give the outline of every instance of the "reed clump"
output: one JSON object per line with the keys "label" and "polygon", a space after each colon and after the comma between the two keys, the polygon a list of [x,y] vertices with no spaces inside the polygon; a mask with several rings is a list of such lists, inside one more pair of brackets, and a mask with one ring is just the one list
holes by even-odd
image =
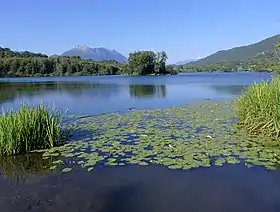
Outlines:
{"label": "reed clump", "polygon": [[246,91],[239,97],[235,101],[235,109],[238,120],[239,118],[238,125],[250,133],[255,135],[260,134],[268,136],[273,139],[279,139],[280,133],[280,78],[275,76],[270,83],[265,81],[258,84],[254,84],[248,87]]}
{"label": "reed clump", "polygon": [[4,110],[2,115],[0,115],[0,155],[16,155],[21,154],[28,153],[34,150],[44,149],[51,148],[55,146],[59,145],[62,137],[62,119],[64,114],[60,111],[53,108],[48,107],[42,104],[35,106],[28,106],[23,103],[18,110],[5,112]]}

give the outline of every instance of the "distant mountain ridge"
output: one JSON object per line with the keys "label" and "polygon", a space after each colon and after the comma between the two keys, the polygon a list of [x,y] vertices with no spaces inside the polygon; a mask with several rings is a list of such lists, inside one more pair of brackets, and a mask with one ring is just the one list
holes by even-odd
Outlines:
{"label": "distant mountain ridge", "polygon": [[219,62],[224,61],[244,61],[252,58],[257,56],[257,55],[270,53],[274,51],[274,45],[278,42],[280,41],[280,34],[273,36],[253,44],[237,47],[227,50],[222,50],[215,53],[199,60],[198,60],[194,62],[187,63],[190,65],[207,65],[207,64]]}
{"label": "distant mountain ridge", "polygon": [[53,55],[48,56],[51,58],[54,57],[59,57],[59,55],[55,54]]}
{"label": "distant mountain ridge", "polygon": [[120,53],[115,50],[110,50],[106,48],[101,47],[97,48],[92,48],[85,45],[77,45],[73,48],[61,54],[61,56],[79,56],[84,59],[91,59],[96,61],[113,60],[114,60],[120,63],[126,63],[127,59],[127,58]]}
{"label": "distant mountain ridge", "polygon": [[174,65],[184,65],[188,63],[197,61],[199,59],[186,59],[188,60],[179,61]]}

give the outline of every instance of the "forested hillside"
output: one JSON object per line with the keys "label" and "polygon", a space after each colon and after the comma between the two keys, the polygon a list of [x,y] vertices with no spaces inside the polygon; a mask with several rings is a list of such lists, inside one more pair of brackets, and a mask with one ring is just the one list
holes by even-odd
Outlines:
{"label": "forested hillside", "polygon": [[[247,46],[234,48],[225,52],[222,54],[223,51],[200,60],[196,62],[186,64],[186,65],[176,67],[178,72],[238,72],[242,71],[257,72],[269,72],[280,73],[280,35],[277,35],[264,40],[258,43]],[[235,55],[239,54],[239,56]],[[215,62],[208,62],[213,61]]]}
{"label": "forested hillside", "polygon": [[263,54],[269,54],[274,51],[274,47],[276,43],[280,41],[280,35],[276,35],[261,41],[260,42],[245,46],[237,47],[227,50],[222,50],[215,53],[207,57],[201,59],[197,61],[189,63],[189,65],[207,65],[207,64],[220,62],[227,61],[243,61],[248,60],[258,55]]}

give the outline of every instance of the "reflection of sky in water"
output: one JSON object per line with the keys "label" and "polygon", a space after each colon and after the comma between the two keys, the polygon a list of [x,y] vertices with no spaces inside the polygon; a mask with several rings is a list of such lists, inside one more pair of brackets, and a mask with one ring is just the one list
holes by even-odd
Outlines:
{"label": "reflection of sky in water", "polygon": [[142,77],[114,76],[90,77],[69,77],[9,79],[21,82],[26,81],[43,81],[35,85],[26,83],[22,86],[15,83],[9,84],[9,86],[1,85],[0,95],[3,108],[17,108],[22,100],[36,105],[42,101],[49,104],[55,104],[56,107],[63,108],[68,108],[69,113],[88,114],[95,114],[120,111],[126,111],[130,108],[157,108],[173,106],[179,106],[192,101],[207,99],[228,99],[238,96],[242,91],[245,85],[269,79],[270,75],[263,73],[232,73],[228,74],[222,73],[205,74],[201,73],[187,75],[169,76],[146,76]]}
{"label": "reflection of sky in water", "polygon": [[[217,167],[197,169],[194,171],[180,171],[170,170],[165,167],[159,166],[151,166],[147,167],[133,166],[123,168],[109,167],[90,172],[84,171],[72,172],[65,177],[49,176],[36,183],[29,182],[26,186],[21,186],[20,189],[10,184],[3,184],[0,191],[4,201],[1,201],[1,211],[5,212],[16,211],[44,211],[67,211],[72,212],[77,211],[90,212],[94,211],[107,212],[151,212],[177,212],[181,211],[218,212],[275,212],[279,211],[280,188],[279,179],[279,172],[266,172],[259,168],[251,169],[240,166],[231,166],[227,165],[222,168]],[[35,209],[26,210],[29,208]]]}

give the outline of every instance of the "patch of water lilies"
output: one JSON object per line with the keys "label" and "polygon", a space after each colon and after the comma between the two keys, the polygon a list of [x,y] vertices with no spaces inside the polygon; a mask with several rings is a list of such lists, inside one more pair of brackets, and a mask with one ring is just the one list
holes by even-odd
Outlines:
{"label": "patch of water lilies", "polygon": [[131,164],[137,164],[141,166],[146,166],[152,164],[158,164],[166,166],[171,169],[189,169],[201,167],[222,166],[227,163],[230,164],[244,164],[248,167],[256,166],[263,166],[269,169],[275,169],[275,166],[280,163],[280,148],[276,148],[272,145],[264,145],[264,143],[268,144],[268,142],[256,142],[258,138],[250,138],[240,131],[236,131],[232,109],[232,102],[225,102],[216,103],[206,103],[186,105],[182,107],[175,107],[166,109],[144,110],[138,110],[123,114],[116,113],[84,118],[81,121],[80,129],[92,131],[92,137],[66,144],[66,145],[48,150],[43,153],[43,158],[48,159],[51,157],[60,158],[54,161],[50,169],[55,169],[60,166],[63,172],[68,172],[72,170],[73,166],[80,166],[91,172],[97,165],[120,166]]}

